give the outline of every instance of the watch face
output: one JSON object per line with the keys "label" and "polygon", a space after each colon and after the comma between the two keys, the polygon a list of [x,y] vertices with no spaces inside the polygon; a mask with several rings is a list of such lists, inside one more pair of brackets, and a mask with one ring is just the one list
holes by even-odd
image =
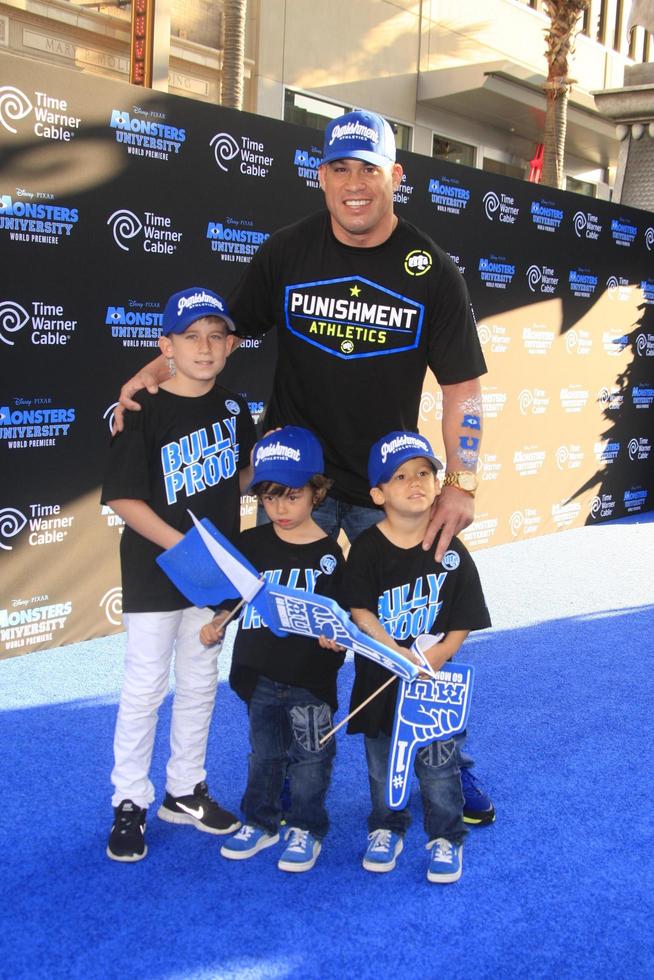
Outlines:
{"label": "watch face", "polygon": [[473,473],[462,472],[459,474],[458,481],[459,485],[465,490],[470,491],[474,491],[477,486],[477,480]]}

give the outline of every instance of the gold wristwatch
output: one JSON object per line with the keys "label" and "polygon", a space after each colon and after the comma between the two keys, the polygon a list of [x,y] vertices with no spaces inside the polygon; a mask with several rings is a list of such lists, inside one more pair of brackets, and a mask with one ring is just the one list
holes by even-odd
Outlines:
{"label": "gold wristwatch", "polygon": [[470,494],[473,498],[478,487],[478,481],[476,475],[469,471],[450,471],[445,473],[443,483],[443,487],[452,486]]}

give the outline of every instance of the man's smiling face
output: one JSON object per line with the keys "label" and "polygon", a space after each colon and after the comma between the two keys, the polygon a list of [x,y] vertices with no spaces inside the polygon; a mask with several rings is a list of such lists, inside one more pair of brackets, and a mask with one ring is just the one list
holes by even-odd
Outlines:
{"label": "man's smiling face", "polygon": [[325,202],[331,216],[332,229],[336,238],[343,243],[357,247],[372,247],[385,241],[393,231],[396,221],[393,209],[393,193],[399,186],[402,176],[402,168],[398,163],[379,166],[362,160],[346,158],[321,165],[319,172],[320,185],[325,195]]}

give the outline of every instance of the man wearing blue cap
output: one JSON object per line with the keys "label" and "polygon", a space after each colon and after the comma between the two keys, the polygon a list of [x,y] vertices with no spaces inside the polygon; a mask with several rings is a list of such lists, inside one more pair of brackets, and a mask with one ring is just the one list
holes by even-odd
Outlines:
{"label": "man wearing blue cap", "polygon": [[[259,248],[229,302],[240,336],[258,336],[277,325],[279,354],[264,428],[290,424],[303,426],[319,435],[325,454],[325,474],[335,482],[319,518],[330,534],[343,528],[351,540],[380,516],[368,497],[366,467],[368,447],[386,431],[403,429],[417,431],[422,388],[427,366],[433,371],[443,391],[443,436],[447,466],[442,493],[424,541],[428,548],[440,530],[435,557],[441,559],[452,537],[472,522],[482,426],[479,376],[486,371],[465,282],[449,256],[425,234],[393,212],[393,195],[400,185],[404,171],[396,159],[395,139],[388,123],[377,113],[357,110],[334,119],[327,125],[319,177],[327,209],[277,231]],[[152,392],[168,370],[161,360],[139,374],[122,388],[121,404],[134,409],[129,395],[146,384]]]}
{"label": "man wearing blue cap", "polygon": [[205,754],[218,677],[216,648],[208,649],[198,639],[206,614],[190,605],[155,562],[158,555],[178,542],[193,524],[187,510],[191,497],[194,513],[209,518],[228,537],[238,533],[241,495],[251,475],[250,453],[255,440],[254,426],[245,401],[216,383],[234,343],[234,323],[221,296],[203,287],[192,287],[171,295],[164,310],[160,346],[173,371],[156,396],[144,391],[138,395],[139,412],[126,412],[124,430],[111,440],[101,498],[126,522],[120,545],[124,616],[127,634],[124,676],[114,739],[113,797],[114,821],[105,853],[117,862],[137,862],[147,855],[145,836],[147,810],[156,795],[149,774],[159,706],[167,693],[174,649],[176,686],[171,719],[171,752],[166,771],[166,796],[157,816],[170,823],[190,825],[210,834],[229,834],[238,828],[240,822],[211,798],[206,783]]}

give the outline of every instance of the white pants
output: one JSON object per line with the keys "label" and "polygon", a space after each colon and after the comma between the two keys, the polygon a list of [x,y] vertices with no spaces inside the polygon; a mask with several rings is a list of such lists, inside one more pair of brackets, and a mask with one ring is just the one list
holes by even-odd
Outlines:
{"label": "white pants", "polygon": [[191,794],[196,784],[206,779],[205,760],[208,733],[215,700],[218,675],[217,666],[219,647],[206,647],[200,642],[199,631],[212,617],[208,609],[191,608],[169,612],[124,614],[127,644],[123,682],[114,739],[114,766],[111,777],[115,790],[111,801],[114,807],[126,798],[145,808],[154,800],[155,792],[149,775],[159,708],[168,691],[171,662],[175,650],[175,684],[170,737],[171,753],[167,766],[166,790],[175,797]]}

